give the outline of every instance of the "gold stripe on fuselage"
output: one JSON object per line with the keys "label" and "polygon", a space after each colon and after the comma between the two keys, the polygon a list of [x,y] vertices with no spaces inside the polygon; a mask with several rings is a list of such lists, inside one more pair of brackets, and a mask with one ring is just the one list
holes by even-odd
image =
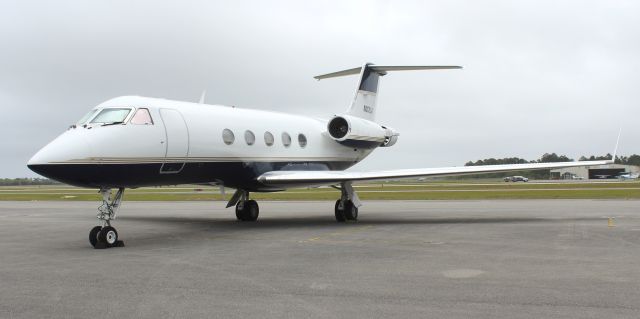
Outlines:
{"label": "gold stripe on fuselage", "polygon": [[189,163],[212,162],[355,162],[356,158],[336,157],[165,157],[90,157],[92,158],[76,159],[58,162],[49,162],[49,164],[142,164],[165,163]]}

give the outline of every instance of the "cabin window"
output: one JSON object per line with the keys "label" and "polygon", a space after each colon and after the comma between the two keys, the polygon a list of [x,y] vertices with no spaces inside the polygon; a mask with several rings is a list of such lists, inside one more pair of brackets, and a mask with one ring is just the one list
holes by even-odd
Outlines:
{"label": "cabin window", "polygon": [[81,125],[86,123],[98,110],[96,109],[94,109],[92,110],[81,118],[77,123],[77,125]]}
{"label": "cabin window", "polygon": [[233,143],[235,139],[234,133],[229,129],[224,129],[222,134],[223,140],[225,144],[229,145],[233,144]]}
{"label": "cabin window", "polygon": [[148,109],[144,108],[139,108],[133,116],[130,121],[131,124],[140,125],[153,125],[153,121],[150,114]]}
{"label": "cabin window", "polygon": [[265,143],[267,146],[272,146],[274,143],[274,138],[273,134],[267,131],[267,132],[264,133],[264,137]]}
{"label": "cabin window", "polygon": [[255,142],[255,137],[254,133],[249,130],[246,130],[245,133],[245,140],[248,145],[253,145]]}
{"label": "cabin window", "polygon": [[285,147],[289,147],[291,143],[291,137],[288,133],[284,132],[282,134],[282,142]]}
{"label": "cabin window", "polygon": [[116,124],[123,123],[126,118],[131,111],[131,109],[127,108],[107,108],[102,110],[101,110],[99,114],[93,118],[90,123]]}
{"label": "cabin window", "polygon": [[302,148],[306,147],[307,143],[307,139],[305,135],[303,134],[299,134],[298,137],[298,141],[301,148]]}

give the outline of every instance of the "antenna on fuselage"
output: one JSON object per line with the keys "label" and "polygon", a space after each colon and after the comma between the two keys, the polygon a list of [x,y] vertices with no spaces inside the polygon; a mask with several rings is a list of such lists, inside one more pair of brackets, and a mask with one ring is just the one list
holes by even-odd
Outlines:
{"label": "antenna on fuselage", "polygon": [[200,97],[199,102],[199,104],[204,104],[206,94],[206,90],[203,90]]}

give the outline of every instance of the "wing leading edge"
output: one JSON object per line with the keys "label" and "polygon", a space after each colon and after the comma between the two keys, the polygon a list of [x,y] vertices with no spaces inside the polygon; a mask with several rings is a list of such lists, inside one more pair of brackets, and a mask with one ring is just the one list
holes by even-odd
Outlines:
{"label": "wing leading edge", "polygon": [[382,171],[360,172],[336,171],[272,171],[263,174],[256,179],[262,184],[275,187],[284,187],[331,185],[343,182],[354,181],[368,181],[409,178],[466,175],[487,173],[560,168],[604,165],[613,163],[612,159],[602,161],[563,162],[547,163],[519,164],[453,167],[433,168],[407,169]]}

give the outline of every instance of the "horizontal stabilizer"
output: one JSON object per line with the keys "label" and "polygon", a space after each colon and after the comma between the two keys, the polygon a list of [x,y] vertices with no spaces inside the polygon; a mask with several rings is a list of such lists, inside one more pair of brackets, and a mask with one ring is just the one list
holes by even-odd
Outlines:
{"label": "horizontal stabilizer", "polygon": [[[370,64],[366,66],[371,70],[383,75],[388,71],[399,71],[422,70],[429,70],[452,69],[462,69],[462,66],[386,66],[372,65]],[[317,76],[313,77],[318,80],[337,77],[360,74],[362,67],[359,67],[340,71]]]}

